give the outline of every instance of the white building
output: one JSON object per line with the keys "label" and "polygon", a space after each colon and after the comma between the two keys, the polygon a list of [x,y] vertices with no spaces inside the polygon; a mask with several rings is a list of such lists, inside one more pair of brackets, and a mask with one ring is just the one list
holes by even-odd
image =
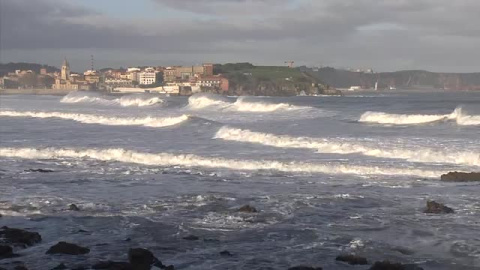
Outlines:
{"label": "white building", "polygon": [[146,68],[144,72],[140,72],[138,76],[139,78],[139,84],[142,85],[148,85],[155,84],[156,82],[157,73],[159,73],[152,68]]}

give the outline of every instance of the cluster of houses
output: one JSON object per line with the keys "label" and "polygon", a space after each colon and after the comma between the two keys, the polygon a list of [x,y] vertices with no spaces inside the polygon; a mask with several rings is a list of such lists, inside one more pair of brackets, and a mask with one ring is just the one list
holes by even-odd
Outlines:
{"label": "cluster of houses", "polygon": [[[194,66],[150,67],[134,67],[126,69],[104,69],[100,71],[93,70],[88,70],[81,74],[71,72],[69,62],[65,59],[59,72],[47,73],[46,69],[40,69],[40,75],[31,70],[25,71],[18,70],[14,73],[10,73],[0,81],[0,88],[49,88],[60,91],[64,90],[68,91],[85,90],[97,90],[111,92],[129,93],[144,92],[153,92],[183,95],[189,95],[198,92],[204,91],[221,93],[229,91],[229,83],[228,79],[221,75],[214,75],[214,68],[213,64],[206,64]],[[25,83],[27,77],[32,79],[35,83]],[[43,78],[44,83],[38,84],[39,78]]]}

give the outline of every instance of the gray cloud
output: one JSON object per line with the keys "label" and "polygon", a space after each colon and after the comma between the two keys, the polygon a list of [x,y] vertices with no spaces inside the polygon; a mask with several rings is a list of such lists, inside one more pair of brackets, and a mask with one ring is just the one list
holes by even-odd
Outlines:
{"label": "gray cloud", "polygon": [[[367,0],[168,0],[153,0],[159,9],[167,8],[190,14],[180,18],[131,20],[115,18],[75,5],[71,1],[53,0],[2,0],[2,26],[0,40],[4,58],[14,60],[21,50],[28,56],[39,50],[97,50],[106,55],[104,63],[118,63],[118,58],[124,58],[125,65],[149,55],[151,59],[175,60],[182,62],[213,61],[253,61],[260,64],[281,64],[286,60],[291,59],[303,64],[314,65],[322,64],[339,66],[372,67],[378,70],[413,69],[428,69],[436,71],[479,71],[480,21],[477,12],[480,8],[480,0],[403,0],[389,1]],[[104,53],[111,49],[116,53]]]}

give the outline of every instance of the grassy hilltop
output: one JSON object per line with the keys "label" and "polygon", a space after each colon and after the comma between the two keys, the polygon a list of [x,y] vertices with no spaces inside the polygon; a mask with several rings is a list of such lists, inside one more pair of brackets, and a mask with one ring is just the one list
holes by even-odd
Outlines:
{"label": "grassy hilltop", "polygon": [[314,94],[318,93],[318,88],[323,89],[323,85],[320,83],[319,88],[311,86],[319,84],[320,81],[296,68],[292,68],[279,66],[255,66],[249,63],[231,63],[227,64],[216,64],[214,67],[214,74],[222,74],[230,80],[230,94],[235,95],[255,95],[288,96],[296,95],[303,91],[307,94]]}

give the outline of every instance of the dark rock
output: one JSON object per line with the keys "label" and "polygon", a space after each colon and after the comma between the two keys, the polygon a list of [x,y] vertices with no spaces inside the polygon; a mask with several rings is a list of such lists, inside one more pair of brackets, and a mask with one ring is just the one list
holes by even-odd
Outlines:
{"label": "dark rock", "polygon": [[68,210],[73,211],[80,211],[80,208],[75,204],[70,204]]}
{"label": "dark rock", "polygon": [[237,212],[252,213],[256,213],[258,212],[256,208],[249,205],[245,205],[241,207],[237,210]]}
{"label": "dark rock", "polygon": [[47,254],[58,254],[77,255],[81,255],[86,254],[90,252],[90,249],[83,247],[79,246],[75,244],[64,242],[60,242],[50,248],[46,253]]}
{"label": "dark rock", "polygon": [[340,261],[345,262],[351,265],[367,265],[368,263],[367,259],[366,258],[350,254],[348,255],[340,255],[336,257],[336,261]]}
{"label": "dark rock", "polygon": [[118,270],[135,270],[135,269],[130,263],[124,262],[104,261],[105,262],[100,262],[92,266],[92,269],[99,269]]}
{"label": "dark rock", "polygon": [[287,269],[289,270],[322,270],[322,268],[320,267],[303,266],[302,266],[294,266],[296,267],[291,267]]}
{"label": "dark rock", "polygon": [[168,265],[170,266],[166,266],[163,268],[161,269],[168,270],[175,270],[174,266],[172,265]]}
{"label": "dark rock", "polygon": [[471,182],[480,181],[480,172],[474,172],[468,173],[460,172],[454,171],[456,172],[450,172],[446,174],[441,175],[441,181],[454,182]]}
{"label": "dark rock", "polygon": [[388,261],[380,261],[382,262],[377,261],[374,265],[369,268],[371,270],[422,270],[424,269],[415,265],[406,265],[398,263],[392,263]]}
{"label": "dark rock", "polygon": [[153,254],[153,253],[146,249],[140,248],[133,248],[129,250],[128,255],[129,261],[132,266],[137,270],[139,270],[150,269],[152,265],[158,262],[158,260]]}
{"label": "dark rock", "polygon": [[199,237],[198,237],[194,235],[189,235],[185,237],[183,237],[184,240],[195,241],[199,240]]}
{"label": "dark rock", "polygon": [[64,263],[60,263],[60,264],[53,268],[51,269],[54,270],[62,270],[67,269],[66,265]]}
{"label": "dark rock", "polygon": [[3,245],[0,245],[0,260],[3,259],[9,258],[18,257],[19,255],[13,253],[13,251],[12,247]]}
{"label": "dark rock", "polygon": [[442,204],[434,201],[427,201],[426,208],[424,211],[424,213],[438,214],[443,214],[454,213],[454,211],[453,209]]}
{"label": "dark rock", "polygon": [[222,256],[233,256],[229,251],[225,250],[223,251],[221,251],[220,254]]}
{"label": "dark rock", "polygon": [[28,169],[24,171],[27,172],[34,172],[47,173],[51,173],[55,171],[48,169]]}
{"label": "dark rock", "polygon": [[12,269],[17,270],[27,270],[29,269],[25,266],[21,265],[22,266],[16,266]]}
{"label": "dark rock", "polygon": [[36,232],[30,232],[25,230],[5,227],[0,228],[0,238],[2,238],[0,242],[11,244],[23,245],[24,247],[28,246],[32,246],[32,245],[41,241],[42,240],[40,235]]}

